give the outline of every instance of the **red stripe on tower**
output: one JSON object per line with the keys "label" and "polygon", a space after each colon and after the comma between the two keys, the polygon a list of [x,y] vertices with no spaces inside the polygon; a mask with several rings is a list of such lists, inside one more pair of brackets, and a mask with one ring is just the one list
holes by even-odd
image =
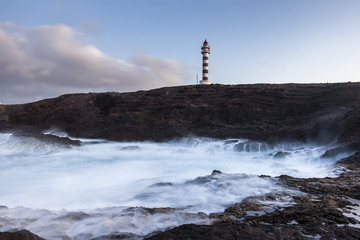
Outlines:
{"label": "red stripe on tower", "polygon": [[202,80],[199,82],[202,84],[211,84],[211,83],[208,79],[208,63],[210,51],[210,46],[206,40],[206,38],[201,48],[202,50],[201,52],[203,56],[203,69]]}

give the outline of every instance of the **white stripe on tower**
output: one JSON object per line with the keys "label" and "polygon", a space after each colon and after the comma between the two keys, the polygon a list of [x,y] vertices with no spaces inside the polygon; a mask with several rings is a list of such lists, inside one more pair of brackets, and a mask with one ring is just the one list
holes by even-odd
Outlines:
{"label": "white stripe on tower", "polygon": [[205,40],[202,47],[201,46],[203,57],[203,68],[202,81],[199,82],[202,84],[211,84],[211,83],[208,78],[208,62],[210,51],[210,47],[205,38]]}

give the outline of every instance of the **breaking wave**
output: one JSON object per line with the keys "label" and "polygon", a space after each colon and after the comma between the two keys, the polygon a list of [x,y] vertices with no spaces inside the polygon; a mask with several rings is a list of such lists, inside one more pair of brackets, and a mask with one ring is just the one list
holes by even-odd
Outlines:
{"label": "breaking wave", "polygon": [[[281,185],[275,177],[284,174],[296,177],[317,177],[336,176],[338,169],[334,167],[334,163],[348,154],[339,155],[334,158],[320,158],[330,147],[301,144],[297,143],[272,145],[240,139],[219,140],[204,138],[186,138],[164,143],[142,142],[115,142],[100,140],[81,139],[83,144],[79,147],[67,148],[42,142],[32,138],[15,137],[8,134],[0,134],[0,204],[8,207],[0,207],[0,231],[25,228],[43,237],[51,239],[61,239],[65,236],[75,239],[87,239],[104,235],[124,232],[136,236],[143,236],[152,232],[187,223],[211,223],[206,214],[223,211],[227,207],[248,197],[281,193],[294,194],[294,190],[288,189]],[[214,169],[224,172],[221,174],[211,174]]]}

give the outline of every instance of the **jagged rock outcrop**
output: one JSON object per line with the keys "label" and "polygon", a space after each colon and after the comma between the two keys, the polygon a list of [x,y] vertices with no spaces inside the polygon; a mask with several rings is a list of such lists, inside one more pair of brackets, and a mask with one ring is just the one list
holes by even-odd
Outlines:
{"label": "jagged rock outcrop", "polygon": [[59,146],[62,147],[68,148],[73,147],[77,147],[81,146],[81,141],[79,140],[73,140],[67,137],[61,137],[49,134],[45,134],[40,132],[34,131],[25,131],[23,130],[18,132],[13,133],[14,138],[15,137],[26,138],[34,138],[42,142],[49,144],[54,144]]}
{"label": "jagged rock outcrop", "polygon": [[44,240],[44,239],[26,230],[19,230],[21,231],[9,232],[0,232],[0,240]]}
{"label": "jagged rock outcrop", "polygon": [[359,174],[360,168],[360,154],[358,153],[350,157],[344,159],[338,163],[340,164],[351,167],[353,171],[347,171],[335,178],[296,178],[284,175],[279,177],[280,182],[290,187],[301,191],[307,194],[292,196],[293,205],[282,207],[276,207],[272,210],[265,211],[267,201],[278,201],[276,196],[270,195],[246,199],[242,202],[229,207],[222,213],[216,213],[210,214],[210,218],[217,219],[212,225],[196,225],[192,224],[184,225],[162,232],[153,234],[144,239],[152,240],[173,239],[219,239],[226,240],[245,239],[249,240],[264,239],[300,239],[351,239],[356,240],[360,239],[360,205],[360,178]]}
{"label": "jagged rock outcrop", "polygon": [[200,85],[173,87],[127,93],[110,92],[106,93],[72,94],[64,95],[60,97],[22,105],[3,105],[0,111],[0,130],[4,131],[17,128],[30,127],[41,129],[56,127],[76,137],[95,138],[103,138],[113,140],[149,140],[162,141],[174,138],[192,135],[219,138],[244,138],[267,141],[292,140],[324,142],[328,142],[338,138],[348,142],[353,140],[353,136],[359,135],[360,115],[360,83],[338,83],[336,84],[280,84],[230,85]]}

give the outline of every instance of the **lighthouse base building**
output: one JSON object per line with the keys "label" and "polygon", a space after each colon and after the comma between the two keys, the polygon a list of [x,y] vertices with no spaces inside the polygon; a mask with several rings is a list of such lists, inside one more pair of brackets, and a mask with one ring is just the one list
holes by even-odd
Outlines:
{"label": "lighthouse base building", "polygon": [[201,79],[200,84],[211,84],[211,83],[208,78],[208,65],[209,61],[210,47],[206,39],[205,40],[201,48],[202,50],[201,52],[203,56],[203,64],[202,81]]}
{"label": "lighthouse base building", "polygon": [[212,83],[208,80],[202,80],[201,79],[200,84],[210,84]]}

